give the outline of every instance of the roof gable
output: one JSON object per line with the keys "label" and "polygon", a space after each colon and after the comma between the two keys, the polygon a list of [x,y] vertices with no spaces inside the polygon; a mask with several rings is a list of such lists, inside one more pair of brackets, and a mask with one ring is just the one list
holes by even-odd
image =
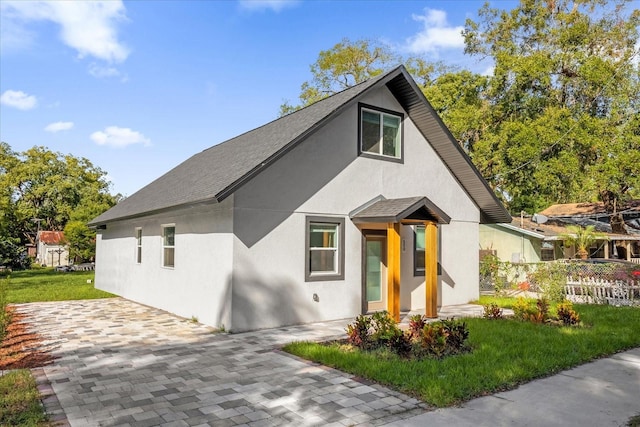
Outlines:
{"label": "roof gable", "polygon": [[351,213],[351,219],[355,222],[365,223],[370,222],[398,222],[407,219],[434,220],[442,224],[446,224],[450,222],[450,217],[436,206],[435,204],[425,197],[418,196],[409,198],[391,199],[380,198]]}
{"label": "roof gable", "polygon": [[482,222],[508,222],[511,218],[459,145],[451,135],[403,66],[373,78],[283,117],[196,154],[90,222],[94,226],[117,220],[139,217],[179,207],[203,203],[214,203],[223,200],[264,169],[359,99],[361,95],[373,89],[386,85],[408,113],[412,120],[480,210]]}

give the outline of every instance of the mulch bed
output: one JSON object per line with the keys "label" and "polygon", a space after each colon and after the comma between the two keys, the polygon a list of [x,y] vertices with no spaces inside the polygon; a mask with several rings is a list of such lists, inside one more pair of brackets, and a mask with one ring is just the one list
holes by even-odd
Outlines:
{"label": "mulch bed", "polygon": [[28,369],[44,366],[52,363],[55,359],[49,352],[43,343],[43,338],[38,334],[33,332],[26,315],[16,312],[15,308],[8,306],[6,309],[10,316],[10,323],[7,329],[7,334],[0,345],[0,370],[21,369],[25,368]]}

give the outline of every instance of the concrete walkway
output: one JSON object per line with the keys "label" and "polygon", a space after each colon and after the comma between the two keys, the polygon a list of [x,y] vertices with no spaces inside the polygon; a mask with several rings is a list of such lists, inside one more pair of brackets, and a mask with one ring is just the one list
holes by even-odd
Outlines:
{"label": "concrete walkway", "polygon": [[631,417],[640,415],[640,347],[571,369],[550,377],[525,384],[514,390],[472,400],[457,408],[447,408],[425,413],[409,419],[391,423],[395,427],[416,427],[513,426],[544,427],[626,426]]}
{"label": "concrete walkway", "polygon": [[[306,362],[277,350],[278,346],[295,340],[322,340],[344,336],[344,328],[351,319],[236,334],[213,334],[211,329],[167,313],[119,298],[99,300],[25,304],[16,306],[19,311],[29,315],[37,331],[48,338],[46,344],[58,358],[53,365],[34,370],[46,396],[45,407],[60,426],[227,426],[236,425],[259,426],[286,425],[307,426],[382,425],[405,426],[459,426],[472,425],[551,426],[624,425],[630,417],[640,412],[640,348],[570,370],[555,376],[526,384],[515,390],[469,401],[461,407],[435,410],[408,396],[338,371]],[[482,313],[482,308],[467,305],[446,308],[444,317]]]}

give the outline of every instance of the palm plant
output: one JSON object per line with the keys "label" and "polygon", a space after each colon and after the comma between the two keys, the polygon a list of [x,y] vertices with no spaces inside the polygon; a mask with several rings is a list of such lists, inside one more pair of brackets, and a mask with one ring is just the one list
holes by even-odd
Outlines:
{"label": "palm plant", "polygon": [[565,243],[565,245],[575,246],[576,250],[576,255],[581,259],[587,259],[589,254],[588,249],[596,240],[608,240],[608,236],[603,233],[595,231],[595,226],[591,225],[584,228],[577,225],[570,225],[566,227],[567,233],[560,234],[560,236]]}

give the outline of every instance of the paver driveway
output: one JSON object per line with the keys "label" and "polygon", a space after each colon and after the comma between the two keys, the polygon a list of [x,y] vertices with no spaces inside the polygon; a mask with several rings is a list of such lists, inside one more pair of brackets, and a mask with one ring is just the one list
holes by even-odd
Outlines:
{"label": "paver driveway", "polygon": [[211,329],[161,311],[118,298],[99,300],[25,304],[16,306],[19,311],[29,315],[36,331],[44,335],[58,360],[43,369],[57,397],[45,400],[47,411],[56,415],[65,414],[71,426],[148,426],[239,425],[260,426],[283,425],[380,425],[419,414],[426,410],[426,406],[417,400],[375,384],[371,384],[335,370],[310,364],[276,350],[279,345],[296,340],[321,339],[343,335],[346,320],[236,334],[213,334]]}

